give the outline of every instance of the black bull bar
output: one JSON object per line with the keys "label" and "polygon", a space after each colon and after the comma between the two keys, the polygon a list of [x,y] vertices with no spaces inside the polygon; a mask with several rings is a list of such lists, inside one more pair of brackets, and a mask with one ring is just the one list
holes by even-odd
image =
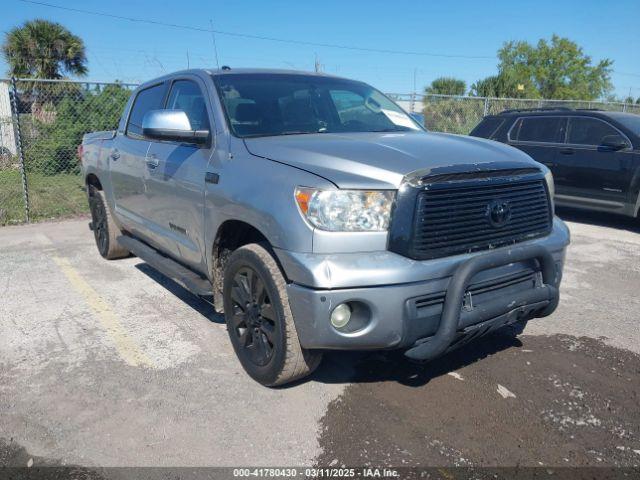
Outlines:
{"label": "black bull bar", "polygon": [[[461,318],[464,315],[465,325],[496,319],[531,305],[538,305],[536,317],[542,317],[548,315],[554,311],[559,302],[558,277],[553,257],[547,249],[539,245],[529,245],[497,250],[471,258],[462,264],[453,275],[447,289],[441,319],[437,332],[432,336],[422,340],[405,352],[406,357],[414,360],[425,361],[431,360],[445,353],[452,345],[456,339]],[[463,311],[463,303],[465,295],[473,276],[481,271],[535,258],[539,263],[542,275],[542,285],[505,298],[498,298],[468,311]]]}

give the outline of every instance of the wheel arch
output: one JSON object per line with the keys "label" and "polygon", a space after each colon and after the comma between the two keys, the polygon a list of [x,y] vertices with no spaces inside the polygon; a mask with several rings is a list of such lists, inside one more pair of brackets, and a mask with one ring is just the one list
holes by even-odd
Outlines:
{"label": "wheel arch", "polygon": [[99,179],[97,175],[94,173],[90,173],[86,175],[85,180],[85,184],[87,188],[92,187],[96,188],[98,190],[103,190],[102,184]]}
{"label": "wheel arch", "polygon": [[225,264],[230,254],[238,248],[251,243],[259,243],[265,245],[267,249],[271,253],[284,275],[285,273],[272,249],[272,244],[267,237],[260,229],[245,221],[233,219],[229,219],[221,223],[216,232],[211,248],[211,275],[213,286],[215,306],[217,311],[222,311],[222,286]]}

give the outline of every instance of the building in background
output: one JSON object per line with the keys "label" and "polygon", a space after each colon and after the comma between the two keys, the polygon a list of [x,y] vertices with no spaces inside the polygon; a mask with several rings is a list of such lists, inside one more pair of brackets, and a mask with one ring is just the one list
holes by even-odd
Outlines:
{"label": "building in background", "polygon": [[5,82],[0,82],[0,155],[5,155],[7,154],[16,155],[17,151],[15,137],[15,133],[12,118],[11,102],[9,92],[9,84]]}

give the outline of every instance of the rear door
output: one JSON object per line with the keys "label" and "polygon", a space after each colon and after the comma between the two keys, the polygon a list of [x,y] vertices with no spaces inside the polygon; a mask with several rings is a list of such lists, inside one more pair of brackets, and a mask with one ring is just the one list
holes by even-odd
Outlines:
{"label": "rear door", "polygon": [[[561,149],[558,158],[558,169],[566,180],[567,185],[566,194],[580,199],[584,203],[593,203],[602,208],[618,209],[622,207],[628,196],[631,179],[629,168],[631,145],[624,135],[612,125],[600,118],[583,116],[571,116],[569,121],[565,144]],[[615,150],[602,146],[603,139],[610,136],[618,137],[629,143],[629,149]]]}
{"label": "rear door", "polygon": [[119,132],[112,145],[109,155],[111,182],[114,195],[116,212],[123,223],[130,229],[144,236],[148,230],[148,224],[144,215],[146,200],[144,177],[145,172],[144,161],[151,142],[142,137],[142,119],[149,110],[162,108],[166,92],[166,83],[160,83],[140,90],[136,95],[129,113],[124,132]]}
{"label": "rear door", "polygon": [[567,118],[562,116],[525,116],[517,119],[511,128],[508,133],[508,143],[530,155],[535,160],[545,165],[551,169],[556,179],[556,185],[561,188],[563,180],[556,177],[558,175],[556,164],[559,149],[562,144],[566,127]]}
{"label": "rear door", "polygon": [[[152,141],[145,163],[145,178],[147,197],[145,216],[152,222],[156,241],[171,254],[188,264],[196,266],[201,263],[204,250],[203,220],[204,216],[204,192],[205,174],[213,149],[212,135],[209,142],[200,145],[173,141]],[[206,87],[202,81],[196,77],[187,76],[174,79],[171,83],[165,109],[184,110],[194,130],[212,130],[213,119],[207,102]]]}

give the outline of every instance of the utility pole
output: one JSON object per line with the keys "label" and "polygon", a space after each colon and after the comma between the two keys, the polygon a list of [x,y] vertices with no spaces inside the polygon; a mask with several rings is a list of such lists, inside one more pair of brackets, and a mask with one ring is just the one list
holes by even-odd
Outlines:
{"label": "utility pole", "polygon": [[413,75],[413,91],[411,95],[410,108],[410,113],[414,113],[416,96],[416,84],[417,70],[418,69],[414,68]]}
{"label": "utility pole", "polygon": [[314,68],[315,66],[315,72],[318,73],[322,71],[322,66],[319,61],[318,56],[319,55],[315,54],[315,63]]}

